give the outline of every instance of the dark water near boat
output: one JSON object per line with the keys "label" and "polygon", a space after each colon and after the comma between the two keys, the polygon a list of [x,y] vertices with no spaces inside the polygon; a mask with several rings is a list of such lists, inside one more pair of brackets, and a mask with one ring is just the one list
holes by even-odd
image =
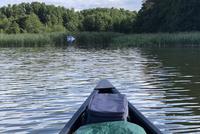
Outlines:
{"label": "dark water near boat", "polygon": [[51,134],[58,133],[61,129],[91,92],[96,84],[100,79],[107,78],[123,93],[127,95],[129,100],[149,119],[165,133],[169,134],[174,133],[200,133],[200,50],[190,49],[142,49],[138,48],[117,50],[100,50],[90,49],[90,50],[70,48],[52,48],[48,49],[44,48],[8,48],[0,49],[0,133],[13,134]]}

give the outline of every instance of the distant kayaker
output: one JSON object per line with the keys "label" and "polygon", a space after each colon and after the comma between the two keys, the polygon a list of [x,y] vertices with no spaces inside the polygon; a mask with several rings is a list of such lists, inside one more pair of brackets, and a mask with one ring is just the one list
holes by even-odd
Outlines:
{"label": "distant kayaker", "polygon": [[68,35],[67,37],[67,41],[70,45],[71,44],[75,41],[75,37],[71,36],[73,35]]}

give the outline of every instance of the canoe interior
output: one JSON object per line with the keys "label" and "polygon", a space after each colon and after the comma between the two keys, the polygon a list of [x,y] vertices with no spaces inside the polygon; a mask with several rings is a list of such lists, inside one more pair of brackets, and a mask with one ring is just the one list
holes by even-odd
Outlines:
{"label": "canoe interior", "polygon": [[[95,92],[102,93],[111,93],[111,94],[115,93],[119,93],[119,91],[117,89],[113,88],[104,88],[106,89],[101,88],[103,89],[98,89],[94,90],[84,103],[82,105],[79,109],[65,126],[61,131],[59,134],[71,134],[76,131],[79,127],[86,124],[85,120],[86,120],[86,114],[87,107],[91,98],[95,93]],[[162,134],[160,130],[156,127],[140,113],[129,101],[128,108],[129,106],[129,115],[127,120],[130,122],[137,124],[144,128],[147,134]]]}

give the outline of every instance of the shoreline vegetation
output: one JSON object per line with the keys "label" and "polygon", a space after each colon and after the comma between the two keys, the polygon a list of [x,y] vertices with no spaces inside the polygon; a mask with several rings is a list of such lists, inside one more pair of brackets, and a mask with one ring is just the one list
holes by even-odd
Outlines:
{"label": "shoreline vegetation", "polygon": [[21,34],[0,34],[0,47],[38,47],[51,46],[55,46],[59,44],[60,45],[66,45],[65,38],[65,33],[46,33],[42,34],[38,33],[25,33]]}
{"label": "shoreline vegetation", "polygon": [[200,47],[200,32],[196,32],[170,33],[166,33],[144,34],[127,34],[112,32],[82,32],[74,33],[61,32],[57,33],[48,33],[40,34],[42,33],[32,34],[27,33],[25,34],[0,34],[0,47],[36,47],[57,46],[67,46],[66,36],[70,34],[76,37],[76,41],[74,44],[75,46],[80,47],[98,47],[103,48],[112,47],[116,48],[127,47]]}
{"label": "shoreline vegetation", "polygon": [[52,5],[48,5],[44,3],[37,2],[9,5],[0,7],[0,47],[31,47],[54,46],[67,46],[66,37],[68,35],[73,35],[76,39],[75,45],[79,47],[97,47],[101,48],[110,47],[200,47],[200,18],[199,8],[200,2],[186,2],[171,0],[167,1],[145,0],[142,5],[142,8],[138,11],[131,11],[121,8],[102,8],[86,9],[79,11],[73,9],[68,9],[64,7]]}

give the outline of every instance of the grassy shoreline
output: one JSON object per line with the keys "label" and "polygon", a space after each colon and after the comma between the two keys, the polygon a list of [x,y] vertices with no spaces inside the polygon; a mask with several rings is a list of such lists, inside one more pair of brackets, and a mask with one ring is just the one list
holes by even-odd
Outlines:
{"label": "grassy shoreline", "polygon": [[0,34],[0,47],[38,47],[51,46],[62,45],[66,45],[65,39],[66,33],[46,33],[44,34]]}
{"label": "grassy shoreline", "polygon": [[[85,47],[200,47],[200,32],[180,33],[166,33],[144,34],[124,34],[120,33],[104,32],[83,32],[79,33],[73,33],[73,34],[76,38],[77,39],[75,44],[78,46]],[[66,40],[66,36],[71,33],[47,33],[43,34],[0,34],[0,47],[34,47],[55,46],[66,46],[67,44]]]}
{"label": "grassy shoreline", "polygon": [[121,36],[112,40],[112,42],[114,46],[121,46],[132,47],[130,46],[139,47],[200,47],[200,32],[195,32],[191,33],[165,33],[147,34],[134,34]]}

